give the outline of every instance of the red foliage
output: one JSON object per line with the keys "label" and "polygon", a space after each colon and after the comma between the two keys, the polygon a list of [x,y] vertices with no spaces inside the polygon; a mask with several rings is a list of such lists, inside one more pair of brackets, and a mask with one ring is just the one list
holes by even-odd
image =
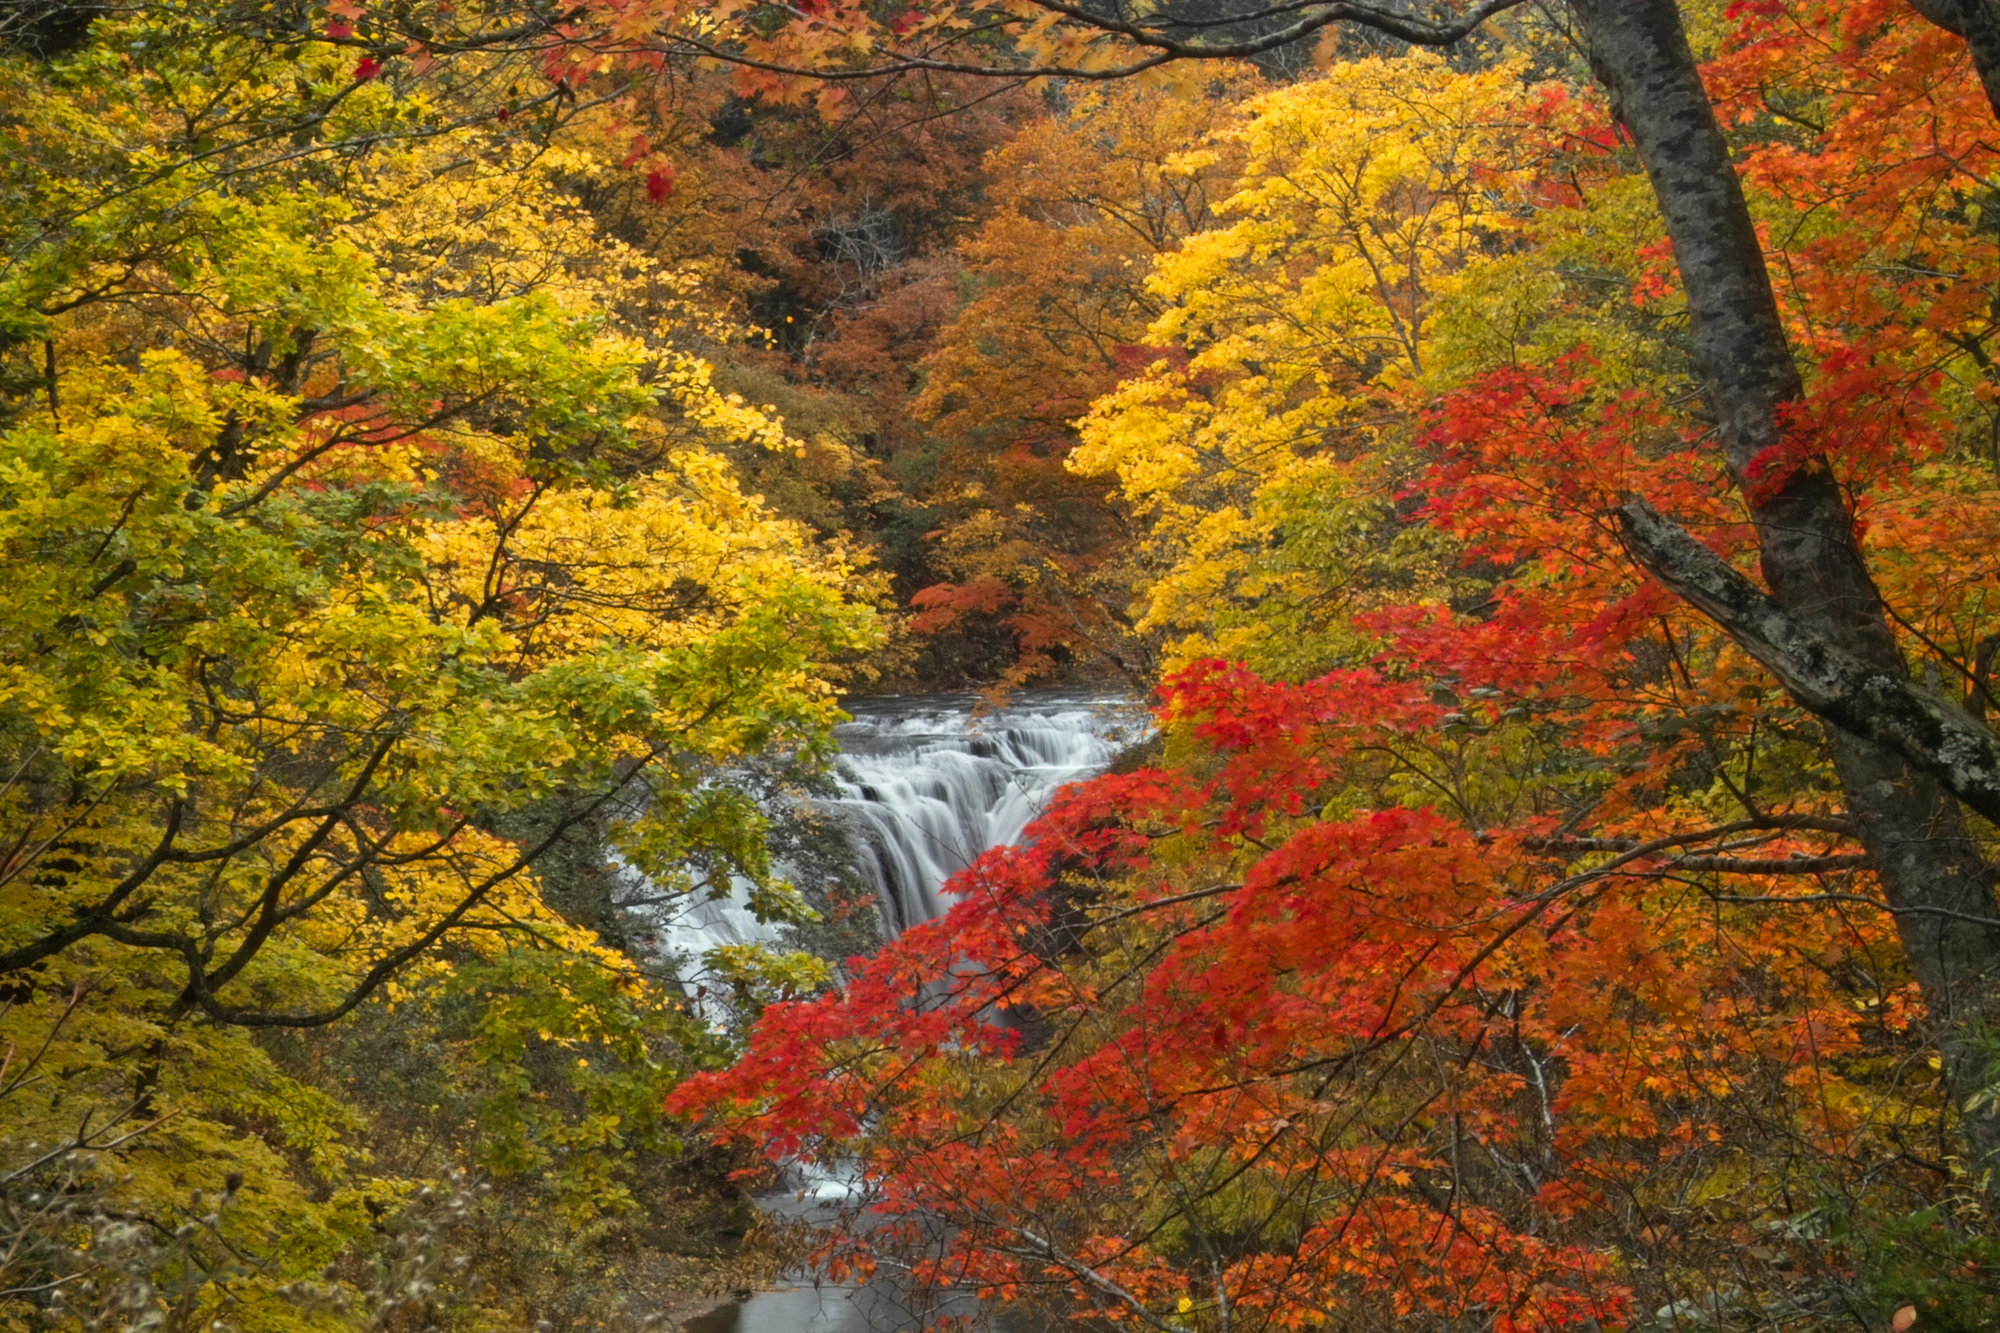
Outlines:
{"label": "red foliage", "polygon": [[[1198,662],[1160,687],[1158,720],[1195,758],[1187,771],[1151,769],[1099,779],[1063,792],[1017,848],[989,853],[950,886],[956,905],[850,969],[839,991],[766,1011],[736,1067],[691,1080],[672,1104],[781,1158],[860,1159],[882,1226],[836,1234],[828,1261],[865,1267],[885,1247],[930,1245],[915,1279],[1067,1301],[1106,1316],[1228,1303],[1235,1328],[1298,1328],[1339,1313],[1523,1331],[1619,1324],[1631,1311],[1629,1256],[1652,1244],[1658,1202],[1776,1136],[1783,1151],[1836,1163],[1896,1134],[1868,1112],[1908,1093],[1856,1095],[1848,1080],[1865,1051],[1901,1047],[1915,993],[1878,967],[1897,947],[1865,872],[1811,792],[1721,818],[1674,794],[1688,764],[1713,763],[1744,735],[1794,725],[1755,669],[1631,569],[1606,514],[1634,490],[1672,507],[1735,560],[1754,549],[1715,465],[1684,445],[1682,421],[1644,393],[1603,393],[1579,353],[1539,371],[1514,366],[1475,380],[1436,404],[1423,437],[1430,461],[1411,488],[1418,513],[1500,577],[1492,600],[1469,615],[1422,603],[1389,607],[1367,623],[1395,646],[1379,663],[1289,684],[1223,661]],[[1706,1221],[1711,1244],[1749,1245],[1780,1184],[1756,1183],[1742,1208]],[[927,590],[923,615],[1002,611],[1007,587],[993,580]],[[1877,410],[1859,389],[1855,402],[1801,412],[1799,433],[1824,442]],[[1831,915],[1803,904],[1829,892],[1861,908]]]}
{"label": "red foliage", "polygon": [[[1285,1327],[1346,1302],[1449,1320],[1484,1309],[1496,1329],[1551,1329],[1622,1320],[1627,1296],[1613,1256],[1571,1236],[1605,1220],[1601,1200],[1672,1158],[1707,1152],[1709,1096],[1683,1096],[1692,1060],[1708,1089],[1780,1084],[1853,1044],[1877,1017],[1829,996],[1827,969],[1881,931],[1820,922],[1780,949],[1755,920],[1690,933],[1706,909],[1701,894],[1660,895],[1657,876],[1680,852],[1673,840],[1567,876],[1549,853],[1546,822],[1476,832],[1432,809],[1390,808],[1320,818],[1317,806],[1383,746],[1435,737],[1447,711],[1411,683],[1360,670],[1292,686],[1206,661],[1163,686],[1161,716],[1213,748],[1221,765],[1207,780],[1158,769],[1102,778],[1060,795],[1019,848],[990,853],[953,883],[954,908],[862,961],[839,992],[766,1011],[741,1062],[684,1086],[672,1109],[707,1113],[776,1157],[863,1155],[879,1212],[946,1221],[952,1241],[926,1272],[1005,1294],[1053,1285],[1110,1314],[1186,1290],[1170,1247],[1131,1238],[1139,1220],[1165,1225],[1139,1176],[1172,1199],[1173,1226],[1198,1229],[1227,1208],[1224,1178],[1306,1204],[1299,1228],[1231,1262],[1215,1284],[1247,1326]],[[1461,1145],[1537,1163],[1528,1184],[1458,1198],[1426,1183],[1455,1173],[1434,1128],[1453,1123]],[[1080,913],[1105,931],[1145,930],[1147,964],[1118,978],[1078,942]],[[1234,861],[1241,881],[1207,888],[1175,868]],[[836,1246],[846,1263],[902,1234],[892,1227]],[[1103,1234],[1090,1221],[1108,1211],[1129,1221]]]}
{"label": "red foliage", "polygon": [[[1946,379],[1958,379],[1989,405],[1994,397],[1989,349],[1996,334],[1990,282],[2000,263],[2000,242],[1976,205],[2000,164],[2000,140],[1961,39],[1919,18],[1909,5],[1883,0],[1838,5],[1827,0],[1773,0],[1730,5],[1728,40],[1706,72],[1723,117],[1741,127],[1746,139],[1740,167],[1749,186],[1782,201],[1802,218],[1838,217],[1838,226],[1804,224],[1766,243],[1782,257],[1772,270],[1797,344],[1816,368],[1812,404],[1798,422],[1803,448],[1820,451],[1859,489],[1940,450],[1934,395]],[[1797,133],[1807,107],[1816,132]]]}
{"label": "red foliage", "polygon": [[1015,603],[1014,592],[1010,586],[997,578],[980,578],[962,585],[941,583],[919,590],[909,599],[918,614],[912,618],[912,628],[919,633],[934,633],[953,627],[966,614],[997,615]]}

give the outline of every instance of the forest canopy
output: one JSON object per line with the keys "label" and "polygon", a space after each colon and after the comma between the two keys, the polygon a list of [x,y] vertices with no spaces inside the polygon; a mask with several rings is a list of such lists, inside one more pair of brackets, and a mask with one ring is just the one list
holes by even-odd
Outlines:
{"label": "forest canopy", "polygon": [[[919,1305],[950,1294],[1156,1329],[1973,1329],[2000,1322],[2000,929],[1995,655],[2000,655],[1999,8],[1980,0],[1190,4],[295,1],[27,2],[0,20],[0,1189],[0,1316],[9,1328],[609,1326],[629,1267],[771,1168],[816,1165],[860,1182],[813,1256],[835,1278],[891,1272]],[[1104,681],[1152,702],[1157,735],[953,881],[951,910],[874,948],[869,904],[774,857],[775,822],[824,781],[843,694]],[[632,884],[669,906],[735,893],[800,946],[674,958],[628,909]]]}
{"label": "forest canopy", "polygon": [[[455,81],[400,87],[335,42],[275,35],[235,12],[194,4],[102,15],[65,51],[13,50],[0,118],[9,396],[0,425],[0,731],[5,749],[0,904],[6,1154],[8,1319],[296,1322],[310,1313],[280,1294],[331,1265],[328,1301],[363,1286],[372,1228],[457,1171],[533,1181],[526,1207],[578,1224],[630,1209],[634,1170],[675,1145],[658,1103],[679,1072],[716,1054],[715,1039],[600,919],[558,900],[551,864],[609,856],[684,895],[747,878],[773,916],[811,914],[769,867],[757,805],[714,779],[723,767],[779,748],[808,762],[826,747],[837,680],[880,636],[870,586],[850,555],[752,494],[728,453],[796,449],[776,417],[717,387],[698,349],[735,331],[700,268],[589,198],[625,176],[587,110],[509,134],[483,90],[517,76],[505,54],[461,64]],[[423,1112],[439,1142],[385,1136],[371,1121]],[[522,1292],[494,1283],[485,1320],[532,1319]],[[815,959],[767,959],[773,985],[817,974]],[[400,1062],[409,1086],[376,1081]]]}

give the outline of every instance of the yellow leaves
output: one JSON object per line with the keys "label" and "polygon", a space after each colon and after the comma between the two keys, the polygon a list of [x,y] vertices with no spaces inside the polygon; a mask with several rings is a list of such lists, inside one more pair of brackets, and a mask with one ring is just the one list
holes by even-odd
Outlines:
{"label": "yellow leaves", "polygon": [[[55,66],[12,59],[0,103],[0,197],[37,240],[0,283],[0,323],[16,350],[53,339],[54,393],[18,378],[0,433],[0,731],[7,749],[0,791],[0,952],[27,951],[37,984],[0,1011],[0,1050],[34,1051],[69,993],[84,996],[51,1048],[61,1075],[14,1087],[8,1132],[72,1134],[86,1111],[130,1108],[136,1084],[169,1128],[105,1158],[112,1205],[171,1225],[192,1191],[247,1180],[227,1219],[231,1272],[317,1273],[417,1187],[367,1162],[366,1077],[341,1086],[341,1043],[408,1054],[422,1130],[450,1156],[506,1132],[467,1115],[468,1009],[516,1004],[514,1033],[586,1059],[551,1066],[590,1106],[526,1109],[518,1170],[542,1155],[576,1217],[631,1202],[615,1175],[627,1153],[671,1148],[657,1111],[677,1062],[707,1039],[653,979],[556,911],[532,858],[560,836],[589,848],[616,812],[635,852],[671,866],[701,856],[765,872],[756,811],[718,798],[713,774],[767,744],[810,753],[837,713],[824,667],[874,640],[873,615],[850,598],[851,560],[747,493],[721,448],[796,449],[772,411],[718,389],[692,347],[733,335],[709,265],[678,262],[657,235],[626,245],[581,204],[633,183],[588,136],[451,123],[490,114],[497,90],[481,77],[407,97],[402,56],[382,79],[356,81],[351,49],[238,39],[226,25],[194,25],[199,45]],[[548,1068],[522,1071],[503,1048],[477,1074],[533,1103]],[[261,1276],[232,1287],[245,1328],[298,1327],[270,1317]],[[156,7],[140,7],[92,30],[163,40]],[[491,74],[506,56],[445,56],[457,74]],[[777,980],[802,989],[820,977],[801,962]]]}
{"label": "yellow leaves", "polygon": [[427,562],[432,598],[454,609],[461,623],[499,594],[508,610],[499,622],[525,626],[507,639],[530,664],[610,646],[661,652],[693,644],[734,622],[745,605],[801,582],[838,598],[846,573],[844,565],[814,556],[804,529],[770,514],[755,498],[741,494],[727,461],[709,452],[682,450],[671,455],[672,466],[625,482],[614,494],[579,488],[543,494],[502,528],[490,517],[433,522],[418,541]]}
{"label": "yellow leaves", "polygon": [[676,352],[665,359],[660,378],[668,397],[676,408],[680,422],[718,444],[735,443],[753,444],[774,451],[797,449],[796,443],[788,438],[773,409],[752,407],[739,394],[719,392],[712,383],[712,366],[697,357]]}
{"label": "yellow leaves", "polygon": [[1087,474],[1115,474],[1126,497],[1143,512],[1169,503],[1174,494],[1200,472],[1202,431],[1214,411],[1196,399],[1166,361],[1154,362],[1145,377],[1124,382],[1093,405],[1091,418],[1085,421],[1082,443],[1071,453],[1071,467]]}
{"label": "yellow leaves", "polygon": [[1420,370],[1426,311],[1439,286],[1467,265],[1501,221],[1473,177],[1494,150],[1484,114],[1505,94],[1513,72],[1505,67],[1470,75],[1449,74],[1437,58],[1417,56],[1407,60],[1343,62],[1322,77],[1254,100],[1246,124],[1230,136],[1246,148],[1250,164],[1236,191],[1217,208],[1235,224],[1193,238],[1157,265],[1152,284],[1175,304],[1153,327],[1154,341],[1183,340],[1194,355],[1193,367],[1269,379],[1267,397],[1344,366],[1360,382]]}
{"label": "yellow leaves", "polygon": [[[1233,192],[1216,207],[1225,224],[1190,236],[1154,260],[1147,286],[1162,306],[1144,341],[1174,355],[1160,357],[1092,405],[1069,465],[1088,474],[1115,476],[1126,499],[1149,521],[1143,625],[1179,636],[1168,663],[1222,650],[1284,672],[1310,670],[1355,645],[1331,607],[1357,607],[1368,580],[1398,568],[1405,577],[1421,553],[1401,548],[1389,513],[1399,468],[1392,431],[1406,430],[1408,398],[1424,373],[1432,315],[1506,221],[1477,176],[1501,152],[1491,114],[1519,77],[1512,65],[1459,75],[1432,56],[1339,63],[1322,76],[1251,100],[1242,124],[1219,135],[1246,162]],[[1190,155],[1175,170],[1201,169],[1208,159]]]}
{"label": "yellow leaves", "polygon": [[[226,1110],[255,1124],[244,1153],[289,1145],[324,1179],[356,1170],[335,1105],[246,1061],[228,1026],[233,1012],[289,1020],[337,1009],[382,967],[396,969],[379,998],[415,1022],[444,972],[504,956],[520,936],[585,967],[630,968],[550,908],[524,860],[535,840],[508,822],[561,796],[587,801],[625,783],[638,756],[671,753],[643,822],[672,855],[757,836],[693,797],[714,766],[767,743],[813,746],[835,714],[818,663],[873,641],[872,615],[848,600],[849,561],[743,492],[715,444],[789,447],[780,422],[712,385],[706,364],[670,346],[697,283],[603,240],[554,185],[591,164],[559,149],[538,162],[483,158],[481,140],[443,135],[434,145],[355,164],[362,185],[409,184],[338,221],[302,193],[242,186],[199,251],[182,254],[146,304],[106,314],[61,349],[61,413],[19,414],[0,435],[0,574],[14,612],[0,628],[0,717],[12,748],[0,805],[26,853],[0,868],[0,949],[29,944],[121,901],[139,942],[99,938],[46,960],[48,986],[96,985],[90,1039],[161,1064],[160,1104]],[[178,1023],[171,1043],[146,1030],[190,994],[221,1012]],[[206,1123],[182,1162],[242,1155]],[[621,1003],[654,1004],[648,983],[627,978]],[[311,345],[299,383],[273,367]],[[639,373],[660,366],[665,408]],[[626,1117],[608,1115],[592,1131],[608,1141]],[[632,291],[657,277],[661,303]],[[147,866],[156,845],[180,854]]]}

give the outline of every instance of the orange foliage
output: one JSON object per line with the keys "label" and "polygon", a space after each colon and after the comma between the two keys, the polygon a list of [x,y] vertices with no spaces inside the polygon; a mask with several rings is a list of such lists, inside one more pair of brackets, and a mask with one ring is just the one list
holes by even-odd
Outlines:
{"label": "orange foliage", "polygon": [[1015,655],[1002,683],[1019,683],[1070,664],[1109,665],[1140,681],[1150,666],[1150,645],[1130,632],[1130,573],[1121,560],[1131,539],[1128,520],[1103,481],[1075,476],[1064,465],[1076,438],[1072,424],[1097,397],[1158,354],[1143,346],[1146,328],[1163,306],[1146,285],[1153,260],[1212,222],[1211,202],[1232,177],[1240,149],[1209,140],[1232,123],[1257,82],[1249,71],[1223,68],[1192,97],[1126,85],[1069,90],[1057,111],[1029,123],[987,163],[986,190],[997,210],[959,249],[970,293],[924,366],[928,379],[912,407],[945,442],[930,499],[941,511],[930,566],[943,580],[915,593],[915,629],[934,635],[963,630],[969,619],[998,620],[1014,639]]}

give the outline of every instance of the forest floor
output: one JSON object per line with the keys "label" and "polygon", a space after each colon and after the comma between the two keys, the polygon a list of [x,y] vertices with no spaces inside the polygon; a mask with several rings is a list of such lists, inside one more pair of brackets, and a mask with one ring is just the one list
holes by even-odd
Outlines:
{"label": "forest floor", "polygon": [[731,1259],[695,1256],[654,1251],[637,1255],[622,1271],[626,1290],[618,1322],[636,1325],[650,1321],[653,1328],[677,1331],[685,1321],[728,1302],[743,1287],[737,1284],[747,1280],[739,1262]]}

